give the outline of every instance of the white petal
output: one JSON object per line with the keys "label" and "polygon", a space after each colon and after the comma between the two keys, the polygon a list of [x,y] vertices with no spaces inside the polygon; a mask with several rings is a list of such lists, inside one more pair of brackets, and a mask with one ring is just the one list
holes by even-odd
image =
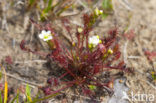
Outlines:
{"label": "white petal", "polygon": [[51,37],[50,35],[49,39],[53,39],[52,35]]}
{"label": "white petal", "polygon": [[100,10],[101,15],[103,12],[103,10]]}
{"label": "white petal", "polygon": [[47,31],[47,34],[51,34],[51,31]]}
{"label": "white petal", "polygon": [[45,34],[48,33],[44,30],[43,29],[41,33],[43,34]]}
{"label": "white petal", "polygon": [[89,38],[89,43],[93,42],[92,41],[92,38]]}
{"label": "white petal", "polygon": [[93,36],[89,38],[89,44],[93,44],[94,47],[99,44],[100,40],[97,36]]}
{"label": "white petal", "polygon": [[39,34],[39,38],[42,39],[44,38],[44,35],[43,34]]}
{"label": "white petal", "polygon": [[43,41],[48,41],[48,39],[43,39]]}

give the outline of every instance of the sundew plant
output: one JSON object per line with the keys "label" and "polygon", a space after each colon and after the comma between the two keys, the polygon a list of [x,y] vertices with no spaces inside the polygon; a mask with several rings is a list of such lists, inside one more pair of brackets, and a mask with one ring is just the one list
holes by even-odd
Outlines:
{"label": "sundew plant", "polygon": [[[40,25],[31,20],[32,23],[38,27],[41,32],[38,36],[41,39],[46,42],[49,47],[51,51],[52,52],[46,53],[42,53],[29,48],[26,44],[25,40],[22,40],[21,45],[20,45],[22,50],[34,53],[39,55],[44,56],[48,59],[49,58],[56,62],[61,68],[60,71],[64,73],[59,77],[53,78],[48,79],[48,82],[50,85],[43,88],[44,93],[47,95],[58,93],[66,88],[73,87],[77,87],[74,89],[77,89],[82,93],[87,95],[91,97],[97,93],[95,92],[99,89],[102,90],[106,89],[109,93],[111,91],[113,84],[113,80],[114,80],[113,76],[109,76],[109,78],[103,78],[104,80],[98,78],[103,72],[107,72],[112,70],[116,70],[129,73],[132,70],[129,68],[127,68],[123,60],[119,59],[121,54],[119,50],[118,37],[118,32],[117,28],[112,29],[109,31],[107,36],[101,37],[99,36],[101,35],[95,35],[91,36],[90,33],[93,29],[93,25],[95,24],[96,20],[101,18],[103,11],[96,8],[93,13],[87,14],[87,13],[83,15],[83,27],[77,27],[76,30],[75,35],[72,35],[75,33],[71,33],[70,21],[66,18],[61,19],[63,27],[66,29],[68,34],[69,34],[71,42],[71,46],[69,49],[63,42],[59,37],[59,36],[56,32],[55,28],[48,24],[49,25]],[[52,90],[54,86],[60,86],[60,89],[56,90]],[[77,37],[74,40],[73,37]],[[62,78],[66,78],[65,80]]]}

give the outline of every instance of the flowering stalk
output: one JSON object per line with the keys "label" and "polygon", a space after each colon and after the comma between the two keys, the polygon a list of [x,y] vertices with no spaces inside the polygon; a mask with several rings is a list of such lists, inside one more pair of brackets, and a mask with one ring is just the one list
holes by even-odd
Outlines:
{"label": "flowering stalk", "polygon": [[42,30],[41,34],[39,34],[39,38],[43,40],[44,41],[46,41],[50,48],[53,50],[55,47],[52,34],[51,31],[48,31]]}

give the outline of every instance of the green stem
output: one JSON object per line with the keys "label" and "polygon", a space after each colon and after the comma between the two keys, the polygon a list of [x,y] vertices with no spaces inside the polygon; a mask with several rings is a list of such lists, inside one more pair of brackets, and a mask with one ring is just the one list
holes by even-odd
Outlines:
{"label": "green stem", "polygon": [[57,93],[50,95],[36,100],[35,100],[30,103],[37,103],[41,101],[46,100],[50,98],[54,97],[60,94],[61,93]]}
{"label": "green stem", "polygon": [[60,90],[61,91],[69,87],[73,86],[73,84],[69,85],[68,85],[56,91],[52,94],[42,98],[38,99],[36,99],[29,103],[37,103],[41,101],[46,100],[50,98],[54,97],[60,94]]}

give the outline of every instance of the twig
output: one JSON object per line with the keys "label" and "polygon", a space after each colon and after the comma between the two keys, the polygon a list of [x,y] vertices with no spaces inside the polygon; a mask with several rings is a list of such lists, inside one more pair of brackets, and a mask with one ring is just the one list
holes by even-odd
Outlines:
{"label": "twig", "polygon": [[85,8],[85,12],[91,11],[90,10],[87,5],[84,4],[81,0],[77,0],[77,4],[78,3],[84,7]]}
{"label": "twig", "polygon": [[19,5],[24,5],[24,2],[20,1],[19,1],[13,6],[16,7]]}
{"label": "twig", "polygon": [[8,33],[9,31],[7,20],[7,18],[6,14],[8,13],[6,13],[9,7],[9,3],[6,2],[6,0],[2,0],[2,17],[3,15],[2,24],[2,29],[6,29]]}
{"label": "twig", "polygon": [[[12,75],[8,73],[6,73],[6,75],[17,80],[30,84],[34,86],[40,87],[44,85],[42,84],[37,84],[33,82],[27,81],[23,79],[16,76]],[[3,71],[2,74],[5,74]]]}
{"label": "twig", "polygon": [[75,21],[71,21],[71,23],[81,27],[84,27],[84,25],[83,25],[77,21],[73,20]]}
{"label": "twig", "polygon": [[147,83],[153,88],[156,89],[156,86],[155,86],[148,81],[144,81]]}
{"label": "twig", "polygon": [[139,59],[141,57],[139,56],[128,56],[129,59]]}
{"label": "twig", "polygon": [[64,17],[75,16],[79,14],[79,12],[74,12],[70,13],[63,13],[62,12],[61,17]]}
{"label": "twig", "polygon": [[101,1],[99,0],[97,1],[98,2],[93,5],[94,9],[95,8],[100,6],[101,5]]}
{"label": "twig", "polygon": [[34,62],[41,63],[46,63],[48,61],[44,60],[29,60],[25,61],[15,61],[15,64],[18,63],[20,64],[25,63],[23,64],[28,63],[36,63]]}
{"label": "twig", "polygon": [[125,43],[123,52],[124,56],[124,62],[127,64],[128,63],[127,58],[127,49],[128,41],[125,42],[127,43]]}
{"label": "twig", "polygon": [[120,3],[127,9],[131,11],[134,9],[132,7],[127,0],[119,0]]}

